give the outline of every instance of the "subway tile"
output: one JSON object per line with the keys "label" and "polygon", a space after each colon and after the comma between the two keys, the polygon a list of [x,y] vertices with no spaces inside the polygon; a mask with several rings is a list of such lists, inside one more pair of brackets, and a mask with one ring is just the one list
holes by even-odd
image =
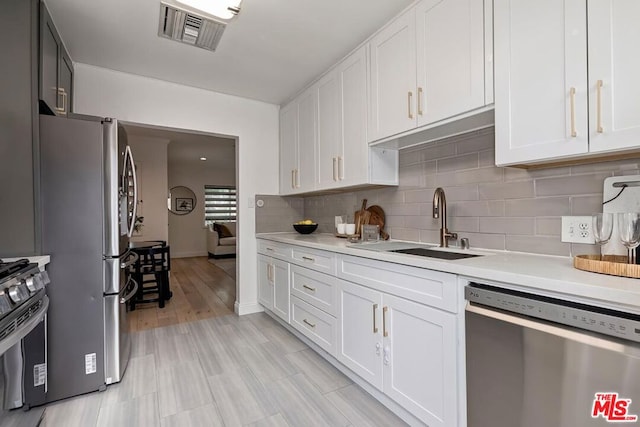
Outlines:
{"label": "subway tile", "polygon": [[479,231],[486,233],[498,233],[512,235],[533,235],[535,231],[535,219],[522,217],[513,218],[495,217],[479,218]]}
{"label": "subway tile", "polygon": [[572,175],[579,174],[599,172],[616,172],[623,173],[627,171],[634,171],[640,169],[640,158],[631,158],[613,161],[605,162],[592,163],[581,165],[571,166]]}
{"label": "subway tile", "polygon": [[548,198],[540,198],[509,200],[505,200],[505,216],[510,217],[518,217],[522,216],[527,217],[570,215],[571,210],[570,197],[550,197]]}
{"label": "subway tile", "polygon": [[478,184],[478,193],[481,200],[486,199],[490,200],[519,199],[534,197],[534,183],[533,179],[528,181],[518,181]]}
{"label": "subway tile", "polygon": [[561,242],[559,237],[539,236],[506,235],[506,249],[512,251],[534,253],[549,255],[566,256],[570,256],[571,252],[571,244]]}
{"label": "subway tile", "polygon": [[433,199],[433,190],[429,189],[425,190],[408,190],[404,192],[405,198],[405,203],[427,203],[427,202],[431,203]]}
{"label": "subway tile", "polygon": [[[444,188],[448,186],[456,186],[475,183],[492,182],[502,181],[503,177],[503,172],[502,168],[490,167],[470,170],[454,172],[448,172],[436,175],[436,185]],[[428,185],[426,181],[424,185]]]}
{"label": "subway tile", "polygon": [[384,206],[385,214],[389,215],[393,215],[416,216],[421,214],[420,204],[406,203],[404,204],[392,204]]}
{"label": "subway tile", "polygon": [[385,226],[386,228],[393,227],[404,227],[405,225],[405,218],[407,217],[400,215],[384,215],[386,216],[385,221]]}
{"label": "subway tile", "polygon": [[493,149],[495,145],[495,134],[493,130],[489,131],[479,131],[479,133],[473,134],[461,139],[456,142],[457,152],[459,154],[482,151],[484,150]]}
{"label": "subway tile", "polygon": [[453,171],[457,171],[469,169],[474,169],[478,168],[478,153],[471,153],[452,157],[437,159],[437,172],[440,173]]}
{"label": "subway tile", "polygon": [[495,166],[495,152],[492,148],[491,150],[487,150],[479,152],[479,167],[486,167]]}
{"label": "subway tile", "polygon": [[422,164],[413,164],[399,169],[399,187],[402,188],[423,187],[423,168]]}
{"label": "subway tile", "polygon": [[575,197],[571,197],[571,215],[590,215],[598,212],[602,212],[603,208],[603,197],[600,193],[599,195]]}
{"label": "subway tile", "polygon": [[511,167],[503,167],[504,173],[505,181],[520,180],[528,180],[538,178],[546,177],[569,176],[571,172],[571,167],[559,167],[540,169],[526,169]]}
{"label": "subway tile", "polygon": [[536,220],[536,224],[535,235],[540,235],[561,236],[561,217],[537,217]]}
{"label": "subway tile", "polygon": [[423,167],[423,172],[425,176],[436,174],[438,171],[438,161],[434,160],[432,161],[426,161],[422,163]]}
{"label": "subway tile", "polygon": [[389,203],[404,203],[406,200],[406,191],[401,191],[396,188],[390,188],[388,189],[384,189],[379,191],[377,197],[376,203],[380,204]]}
{"label": "subway tile", "polygon": [[422,215],[420,216],[409,216],[405,217],[405,227],[407,228],[425,230],[435,230],[439,229],[439,219],[435,219],[430,215]]}
{"label": "subway tile", "polygon": [[593,255],[600,254],[600,245],[579,244],[575,243],[571,243],[571,256],[584,255]]}
{"label": "subway tile", "polygon": [[[478,200],[478,185],[474,183],[466,185],[442,187],[444,188],[447,202],[464,201],[473,201]],[[435,188],[426,190],[430,192],[431,196],[428,202],[432,201]]]}
{"label": "subway tile", "polygon": [[[448,225],[449,230],[456,233],[463,232],[476,232],[481,231],[479,228],[479,218],[475,217],[454,217],[449,218]],[[438,228],[439,230],[439,223]]]}
{"label": "subway tile", "polygon": [[401,150],[399,153],[399,166],[401,167],[405,166],[419,163],[422,161],[421,154],[419,149],[412,149],[408,150]]}
{"label": "subway tile", "polygon": [[442,158],[456,155],[456,148],[455,143],[445,142],[437,142],[431,144],[420,150],[420,157],[422,161],[436,160]]}
{"label": "subway tile", "polygon": [[623,176],[636,175],[640,175],[640,169],[635,169],[637,170],[616,171],[613,172],[613,175],[616,176]]}
{"label": "subway tile", "polygon": [[611,173],[594,173],[596,174],[569,176],[570,177],[548,178],[535,179],[535,188],[536,196],[574,195],[589,194],[601,194],[603,190],[603,185],[604,179],[611,176]]}
{"label": "subway tile", "polygon": [[448,208],[451,216],[463,217],[498,216],[505,216],[505,201],[500,200],[488,201],[482,200],[480,201],[466,201],[451,203]]}
{"label": "subway tile", "polygon": [[388,232],[392,239],[400,240],[413,241],[417,242],[420,241],[420,230],[418,229],[392,227],[394,228],[389,228]]}
{"label": "subway tile", "polygon": [[437,244],[439,244],[439,230],[420,230],[419,236],[420,237],[416,240],[422,243]]}

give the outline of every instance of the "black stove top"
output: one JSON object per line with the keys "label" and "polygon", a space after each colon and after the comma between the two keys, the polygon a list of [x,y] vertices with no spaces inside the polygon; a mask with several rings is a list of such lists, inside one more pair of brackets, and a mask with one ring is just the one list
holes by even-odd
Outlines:
{"label": "black stove top", "polygon": [[0,281],[6,278],[22,271],[27,268],[31,268],[30,264],[28,259],[20,259],[20,260],[9,262],[4,262],[0,259]]}

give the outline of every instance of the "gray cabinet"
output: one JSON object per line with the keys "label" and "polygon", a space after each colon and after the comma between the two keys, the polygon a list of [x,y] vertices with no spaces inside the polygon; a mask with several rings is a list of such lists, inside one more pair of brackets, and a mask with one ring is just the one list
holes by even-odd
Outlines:
{"label": "gray cabinet", "polygon": [[38,0],[3,0],[0,16],[0,50],[2,57],[0,64],[0,141],[0,180],[3,184],[0,194],[0,257],[31,255],[38,253],[36,225],[38,221],[37,214],[37,170],[34,166],[38,160],[38,121],[37,110],[38,88]]}
{"label": "gray cabinet", "polygon": [[45,4],[41,2],[40,17],[40,73],[39,86],[40,112],[47,114],[54,114],[63,116],[72,111],[73,79],[73,64],[57,31]]}

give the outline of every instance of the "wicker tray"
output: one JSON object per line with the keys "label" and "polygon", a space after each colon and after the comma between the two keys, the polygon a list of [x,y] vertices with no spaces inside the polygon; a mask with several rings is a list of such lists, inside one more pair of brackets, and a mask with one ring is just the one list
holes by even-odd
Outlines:
{"label": "wicker tray", "polygon": [[613,255],[604,255],[602,260],[600,260],[600,255],[577,255],[574,259],[574,267],[578,269],[593,272],[618,276],[633,278],[640,278],[640,264],[627,264],[627,256]]}

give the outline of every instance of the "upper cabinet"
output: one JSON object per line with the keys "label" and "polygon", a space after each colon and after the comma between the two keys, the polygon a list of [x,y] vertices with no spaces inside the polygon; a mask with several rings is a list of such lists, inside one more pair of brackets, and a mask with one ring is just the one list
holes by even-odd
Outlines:
{"label": "upper cabinet", "polygon": [[[440,122],[481,108],[492,102],[492,51],[490,34],[491,26],[485,25],[485,4],[483,0],[424,0],[394,20],[372,38],[369,43],[371,55],[370,74],[369,141],[375,141]],[[490,2],[486,6],[490,14]]]}
{"label": "upper cabinet", "polygon": [[398,185],[398,154],[396,150],[369,148],[367,142],[367,62],[366,47],[362,47],[351,54],[280,110],[280,194],[301,194],[345,187],[353,187],[370,184],[381,185]]}
{"label": "upper cabinet", "polygon": [[640,18],[640,3],[632,0],[597,0],[586,2],[578,0],[524,2],[511,0],[494,0],[495,64],[496,164],[503,165],[544,163],[603,154],[640,147],[640,112],[637,101],[640,97],[640,82],[636,77],[640,72],[640,62],[636,54],[640,38],[636,23]]}
{"label": "upper cabinet", "polygon": [[58,33],[45,4],[41,1],[40,20],[40,63],[39,96],[41,113],[54,114],[63,116],[72,111],[73,85],[73,64]]}

